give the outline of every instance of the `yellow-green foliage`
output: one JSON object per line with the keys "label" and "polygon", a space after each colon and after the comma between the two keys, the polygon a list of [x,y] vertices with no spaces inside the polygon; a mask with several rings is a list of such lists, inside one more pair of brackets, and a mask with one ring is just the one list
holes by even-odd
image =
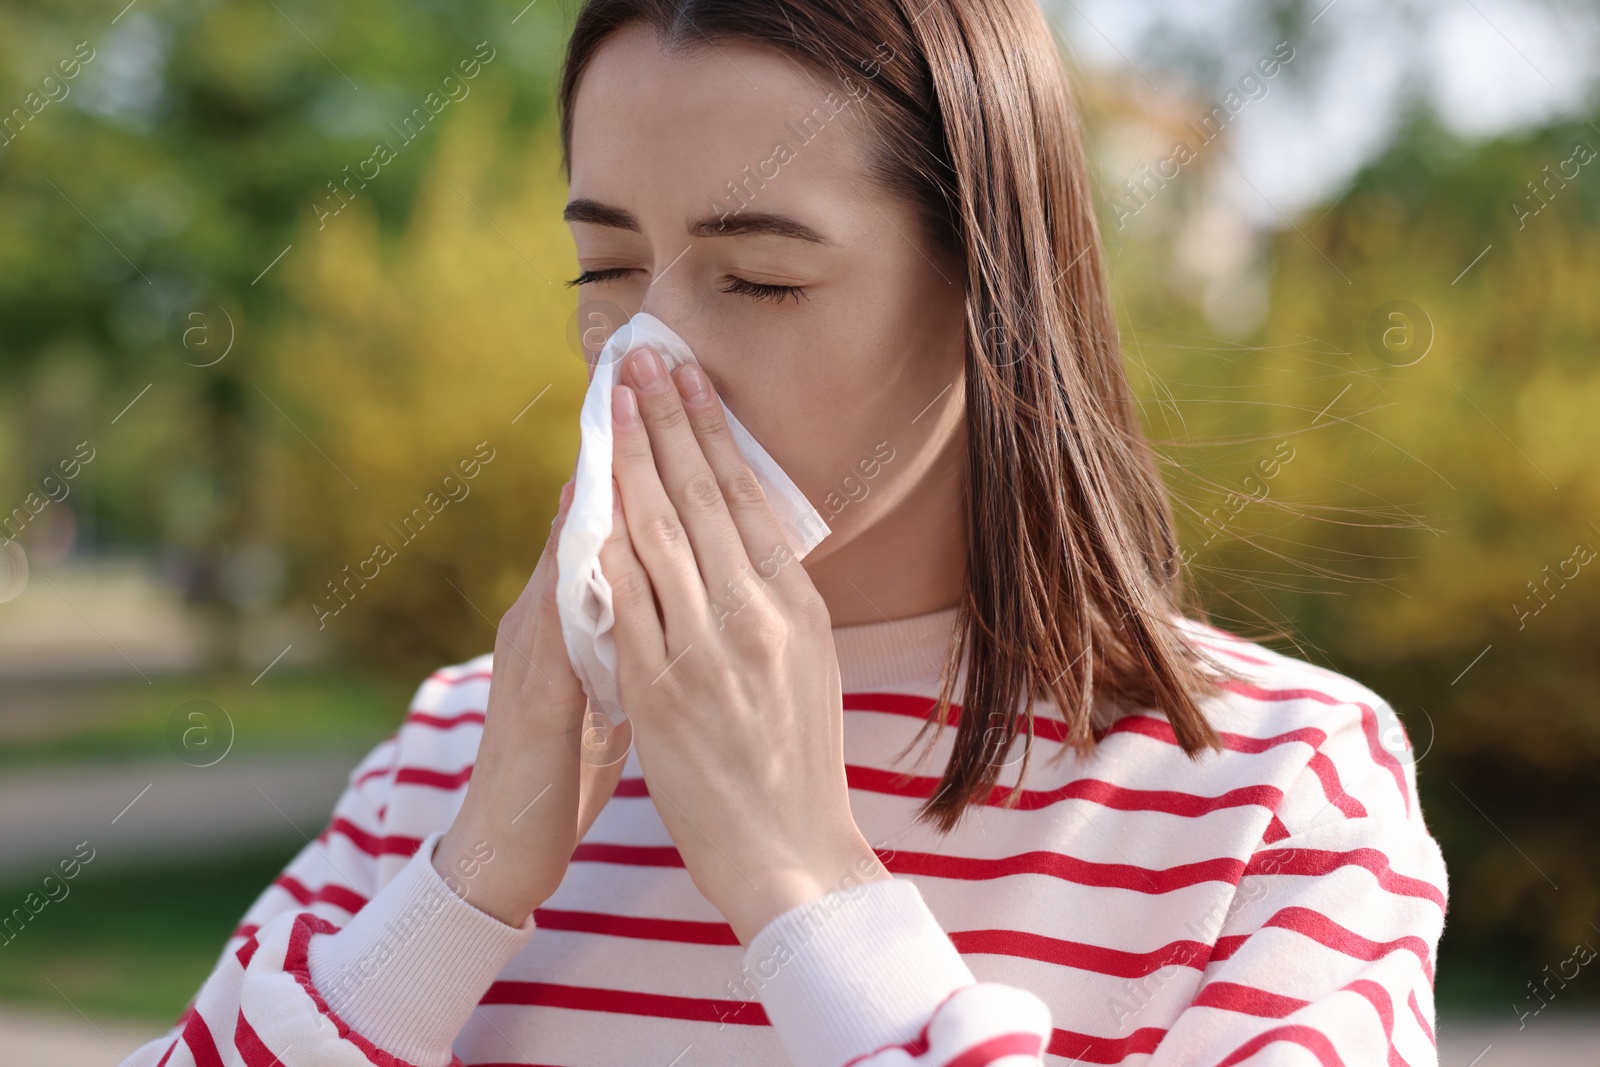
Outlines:
{"label": "yellow-green foliage", "polygon": [[[548,533],[558,489],[576,461],[576,410],[587,382],[585,363],[567,339],[575,298],[561,282],[576,273],[570,235],[560,215],[565,198],[554,134],[547,125],[523,141],[504,138],[504,101],[487,85],[443,129],[403,233],[386,240],[359,196],[320,231],[312,221],[296,239],[296,257],[281,282],[297,305],[269,341],[276,402],[304,429],[326,458],[284,423],[277,434],[282,460],[276,492],[280,533],[294,549],[299,596],[309,622],[326,610],[325,631],[360,658],[421,669],[491,649],[495,624],[526,581]],[[408,542],[398,528],[415,507],[431,517],[408,528]],[[382,541],[395,558],[361,565]],[[458,465],[489,456],[469,481]],[[347,607],[326,588],[329,580],[342,587]],[[348,574],[371,575],[377,578],[344,584]]]}

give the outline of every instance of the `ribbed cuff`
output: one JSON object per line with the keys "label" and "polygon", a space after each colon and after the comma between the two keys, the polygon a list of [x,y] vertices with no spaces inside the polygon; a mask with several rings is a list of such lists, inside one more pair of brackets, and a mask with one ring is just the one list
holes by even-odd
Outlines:
{"label": "ribbed cuff", "polygon": [[911,881],[892,877],[836,891],[780,914],[755,935],[744,954],[745,986],[755,989],[793,1067],[837,1067],[852,1058],[890,1044],[914,1039],[941,1002],[957,989],[974,984],[975,978]]}
{"label": "ribbed cuff", "polygon": [[337,932],[311,938],[308,962],[312,982],[335,1015],[379,1048],[418,1067],[443,1067],[450,1062],[453,1041],[501,970],[527,944],[535,929],[531,914],[521,927],[511,927],[461,898],[433,868],[432,857],[443,830],[428,835],[404,868]]}

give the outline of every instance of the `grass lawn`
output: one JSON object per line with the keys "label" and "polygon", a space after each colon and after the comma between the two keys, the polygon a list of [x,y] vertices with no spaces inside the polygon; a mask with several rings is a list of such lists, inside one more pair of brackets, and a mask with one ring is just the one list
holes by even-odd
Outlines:
{"label": "grass lawn", "polygon": [[[0,1000],[33,1003],[70,1013],[62,994],[90,1017],[117,1016],[163,1024],[172,1023],[213,968],[227,939],[246,909],[304,843],[290,837],[281,843],[231,855],[213,856],[138,869],[88,866],[71,882],[68,896],[49,903],[8,943],[0,943]],[[9,910],[38,888],[37,877],[0,886],[0,905]]]}
{"label": "grass lawn", "polygon": [[421,677],[396,680],[347,672],[283,670],[270,673],[256,684],[246,675],[155,676],[149,685],[137,678],[83,686],[50,697],[53,710],[43,727],[37,727],[0,745],[0,766],[170,755],[167,728],[177,709],[190,701],[203,700],[222,709],[234,730],[233,754],[261,755],[289,751],[300,753],[322,749],[365,750],[398,726]]}

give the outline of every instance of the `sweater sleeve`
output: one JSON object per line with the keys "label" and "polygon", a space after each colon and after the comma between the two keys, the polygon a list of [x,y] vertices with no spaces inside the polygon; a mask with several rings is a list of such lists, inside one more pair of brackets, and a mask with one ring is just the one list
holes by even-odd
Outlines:
{"label": "sweater sleeve", "polygon": [[745,986],[754,987],[793,1067],[939,1067],[958,1063],[965,1067],[1026,1067],[1040,1064],[1052,1029],[1049,1008],[1033,993],[1000,983],[977,982],[912,882],[894,877],[840,889],[778,915],[755,935],[744,953]]}
{"label": "sweater sleeve", "polygon": [[1432,983],[1447,901],[1447,875],[1441,851],[1423,823],[1405,734],[1384,701],[1375,697],[1369,702],[1355,701],[1288,790],[1265,838],[1249,859],[1233,900],[1224,914],[1201,917],[1197,924],[1218,934],[1196,995],[1156,1047],[1148,1067],[1258,1063],[1341,1063],[1350,1067],[1437,1067]]}
{"label": "sweater sleeve", "polygon": [[[420,840],[386,835],[383,820],[399,738],[398,734],[375,747],[353,772],[324,832],[308,843],[252,904],[193,1001],[168,1033],[132,1052],[121,1067],[252,1067],[257,1064],[329,1067],[460,1067],[450,1045],[495,977],[533,934],[532,917],[520,928],[506,925],[469,903],[432,868],[431,855],[442,830]],[[394,856],[411,856],[396,868]]]}

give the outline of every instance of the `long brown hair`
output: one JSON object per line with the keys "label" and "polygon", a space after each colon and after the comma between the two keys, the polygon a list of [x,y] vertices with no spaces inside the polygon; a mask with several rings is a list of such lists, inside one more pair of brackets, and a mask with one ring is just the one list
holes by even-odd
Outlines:
{"label": "long brown hair", "polygon": [[[1032,753],[1034,700],[1050,699],[1067,723],[1067,742],[1080,753],[1090,752],[1110,718],[1141,707],[1164,712],[1183,751],[1193,758],[1222,745],[1199,705],[1231,671],[1194,647],[1176,622],[1191,601],[1178,556],[1172,512],[1122,366],[1075,107],[1046,21],[1035,0],[587,0],[574,21],[559,94],[563,164],[570,179],[571,114],[580,78],[602,40],[625,23],[653,27],[664,49],[692,49],[730,38],[778,48],[844,88],[863,84],[878,148],[870,172],[881,188],[915,206],[924,220],[925,238],[958,253],[965,265],[968,566],[941,690],[921,734],[946,720],[964,652],[968,663],[953,752],[920,817],[950,832],[970,805],[988,802],[1017,735],[1026,732],[1020,778]],[[1003,804],[1015,804],[1021,789],[1010,789]]]}

